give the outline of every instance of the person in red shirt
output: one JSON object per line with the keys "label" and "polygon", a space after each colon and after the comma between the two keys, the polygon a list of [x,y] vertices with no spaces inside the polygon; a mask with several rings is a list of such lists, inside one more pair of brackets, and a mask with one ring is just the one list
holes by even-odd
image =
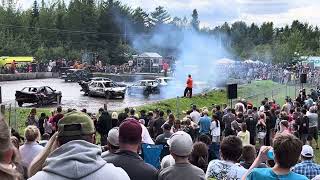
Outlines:
{"label": "person in red shirt", "polygon": [[167,73],[169,68],[169,64],[165,62],[163,64],[164,76],[167,77]]}
{"label": "person in red shirt", "polygon": [[16,68],[16,62],[14,59],[11,64],[11,70],[12,74],[15,74]]}
{"label": "person in red shirt", "polygon": [[184,92],[184,97],[186,97],[188,92],[189,92],[189,97],[192,98],[192,94],[193,82],[191,75],[189,73],[187,81],[187,85]]}

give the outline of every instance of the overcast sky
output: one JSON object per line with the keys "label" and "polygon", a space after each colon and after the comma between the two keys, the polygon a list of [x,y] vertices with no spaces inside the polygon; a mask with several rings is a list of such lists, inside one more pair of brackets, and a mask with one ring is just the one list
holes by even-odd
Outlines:
{"label": "overcast sky", "polygon": [[[291,24],[292,21],[297,19],[304,22],[307,22],[313,25],[320,25],[320,0],[119,0],[135,9],[138,5],[148,12],[153,11],[158,5],[163,6],[167,9],[171,16],[183,17],[185,16],[190,17],[193,9],[197,9],[199,14],[199,18],[201,22],[201,26],[207,26],[211,27],[222,24],[225,22],[232,22],[241,20],[250,23],[254,22],[260,24],[265,21],[273,21],[276,26],[283,26],[287,24]],[[22,8],[26,9],[32,6],[33,0],[18,0]],[[71,0],[64,0],[67,2]]]}

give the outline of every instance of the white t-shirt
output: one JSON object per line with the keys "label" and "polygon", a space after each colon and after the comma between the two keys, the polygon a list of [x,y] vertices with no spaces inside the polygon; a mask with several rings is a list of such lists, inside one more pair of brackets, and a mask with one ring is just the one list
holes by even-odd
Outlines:
{"label": "white t-shirt", "polygon": [[200,113],[199,112],[194,110],[191,114],[190,112],[190,116],[194,123],[195,122],[197,124],[198,124],[201,117]]}
{"label": "white t-shirt", "polygon": [[27,142],[19,148],[19,150],[21,157],[21,163],[24,167],[29,168],[29,166],[34,158],[42,151],[44,147],[40,145],[35,142],[30,142],[32,143]]}
{"label": "white t-shirt", "polygon": [[238,164],[235,164],[231,162],[227,161],[219,160],[211,160],[209,164],[206,173],[206,179],[212,178],[219,179],[224,179],[241,180],[242,177],[247,170],[243,167]]}
{"label": "white t-shirt", "polygon": [[213,120],[211,123],[210,128],[212,137],[213,136],[220,136],[220,123],[218,120],[218,128],[217,125],[216,121]]}
{"label": "white t-shirt", "polygon": [[146,127],[142,124],[141,123],[142,131],[142,143],[151,144],[155,144],[150,135]]}

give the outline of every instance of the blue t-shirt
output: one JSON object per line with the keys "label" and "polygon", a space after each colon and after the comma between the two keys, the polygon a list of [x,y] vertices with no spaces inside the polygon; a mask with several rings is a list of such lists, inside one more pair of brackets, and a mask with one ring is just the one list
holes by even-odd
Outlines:
{"label": "blue t-shirt", "polygon": [[199,133],[201,134],[206,133],[210,133],[211,118],[207,116],[204,116],[200,118],[199,123],[200,128]]}
{"label": "blue t-shirt", "polygon": [[281,180],[308,180],[308,178],[302,175],[295,173],[291,171],[288,174],[284,175],[278,175],[273,172],[272,168],[256,168],[247,176],[247,180],[254,180],[265,179],[272,180],[270,179]]}

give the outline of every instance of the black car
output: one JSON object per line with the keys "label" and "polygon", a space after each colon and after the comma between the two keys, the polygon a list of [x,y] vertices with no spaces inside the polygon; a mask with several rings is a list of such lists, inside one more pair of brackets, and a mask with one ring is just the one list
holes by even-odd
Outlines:
{"label": "black car", "polygon": [[65,80],[67,82],[69,81],[74,82],[85,81],[89,81],[92,76],[92,75],[89,71],[82,69],[69,69],[67,70],[63,73],[62,74],[61,78]]}
{"label": "black car", "polygon": [[16,91],[15,97],[17,102],[20,107],[25,103],[36,103],[39,105],[43,105],[53,103],[61,103],[62,93],[59,91],[54,90],[51,88],[47,86],[42,86],[40,87],[26,87],[24,88],[20,91]]}
{"label": "black car", "polygon": [[141,80],[137,82],[130,86],[128,86],[128,93],[129,95],[136,94],[142,94],[146,96],[150,95],[151,94],[159,94],[160,92],[159,83],[155,80]]}

